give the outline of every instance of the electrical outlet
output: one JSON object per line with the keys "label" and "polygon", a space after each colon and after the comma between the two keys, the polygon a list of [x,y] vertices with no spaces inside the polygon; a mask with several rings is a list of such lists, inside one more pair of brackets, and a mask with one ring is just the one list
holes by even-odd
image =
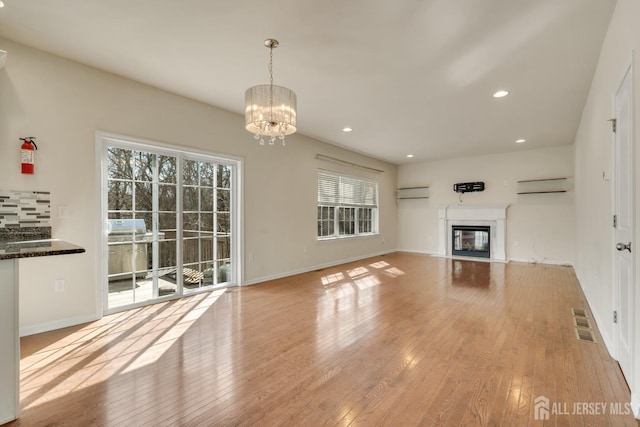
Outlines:
{"label": "electrical outlet", "polygon": [[54,288],[55,292],[64,292],[65,288],[65,280],[63,279],[56,279],[54,282]]}

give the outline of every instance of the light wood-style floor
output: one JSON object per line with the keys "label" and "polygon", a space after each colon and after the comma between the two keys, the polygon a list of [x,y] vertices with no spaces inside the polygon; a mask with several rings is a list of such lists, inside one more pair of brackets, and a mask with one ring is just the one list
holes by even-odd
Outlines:
{"label": "light wood-style floor", "polygon": [[[142,426],[194,425],[379,426],[465,425],[520,426],[544,424],[534,419],[534,399],[542,394],[566,414],[552,413],[545,425],[637,426],[632,415],[611,415],[611,407],[625,407],[631,396],[617,365],[609,356],[596,330],[597,344],[577,341],[570,308],[584,308],[593,320],[571,267],[462,261],[411,254],[397,253],[248,287],[210,293],[108,316],[94,323],[23,338],[21,372],[21,419],[8,425]],[[608,415],[570,414],[584,403],[606,403]]]}

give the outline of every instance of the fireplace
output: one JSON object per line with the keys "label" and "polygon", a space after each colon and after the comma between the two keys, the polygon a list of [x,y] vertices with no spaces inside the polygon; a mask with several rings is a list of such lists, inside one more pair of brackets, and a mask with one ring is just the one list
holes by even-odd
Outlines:
{"label": "fireplace", "polygon": [[486,258],[491,258],[490,241],[490,226],[472,226],[452,225],[452,231],[451,250],[453,256],[462,256]]}
{"label": "fireplace", "polygon": [[[453,250],[454,243],[453,232],[453,227],[470,227],[474,229],[483,228],[488,231],[487,236],[488,243],[486,252],[482,258],[500,262],[507,262],[506,247],[507,204],[483,205],[459,205],[446,206],[439,208],[439,222],[438,239],[439,245],[436,255],[448,257],[456,256]],[[477,253],[467,252],[457,255],[477,257]]]}

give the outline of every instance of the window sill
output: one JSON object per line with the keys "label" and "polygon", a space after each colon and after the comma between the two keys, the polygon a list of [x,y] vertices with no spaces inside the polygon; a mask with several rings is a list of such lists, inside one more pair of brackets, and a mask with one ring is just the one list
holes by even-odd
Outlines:
{"label": "window sill", "polygon": [[377,236],[380,234],[378,233],[364,233],[366,234],[350,235],[335,236],[323,237],[317,237],[317,241],[320,242],[327,242],[346,239],[369,237]]}

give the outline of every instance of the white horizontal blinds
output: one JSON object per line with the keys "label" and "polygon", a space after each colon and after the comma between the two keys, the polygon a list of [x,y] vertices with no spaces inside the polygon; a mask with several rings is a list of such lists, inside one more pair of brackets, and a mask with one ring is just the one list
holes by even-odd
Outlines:
{"label": "white horizontal blinds", "polygon": [[348,207],[377,207],[377,184],[373,181],[321,171],[318,171],[318,204]]}
{"label": "white horizontal blinds", "polygon": [[340,198],[340,187],[339,176],[334,174],[330,174],[323,172],[318,172],[318,204],[327,205],[338,205]]}
{"label": "white horizontal blinds", "polygon": [[361,181],[362,185],[362,206],[371,207],[377,207],[377,184],[372,181]]}

